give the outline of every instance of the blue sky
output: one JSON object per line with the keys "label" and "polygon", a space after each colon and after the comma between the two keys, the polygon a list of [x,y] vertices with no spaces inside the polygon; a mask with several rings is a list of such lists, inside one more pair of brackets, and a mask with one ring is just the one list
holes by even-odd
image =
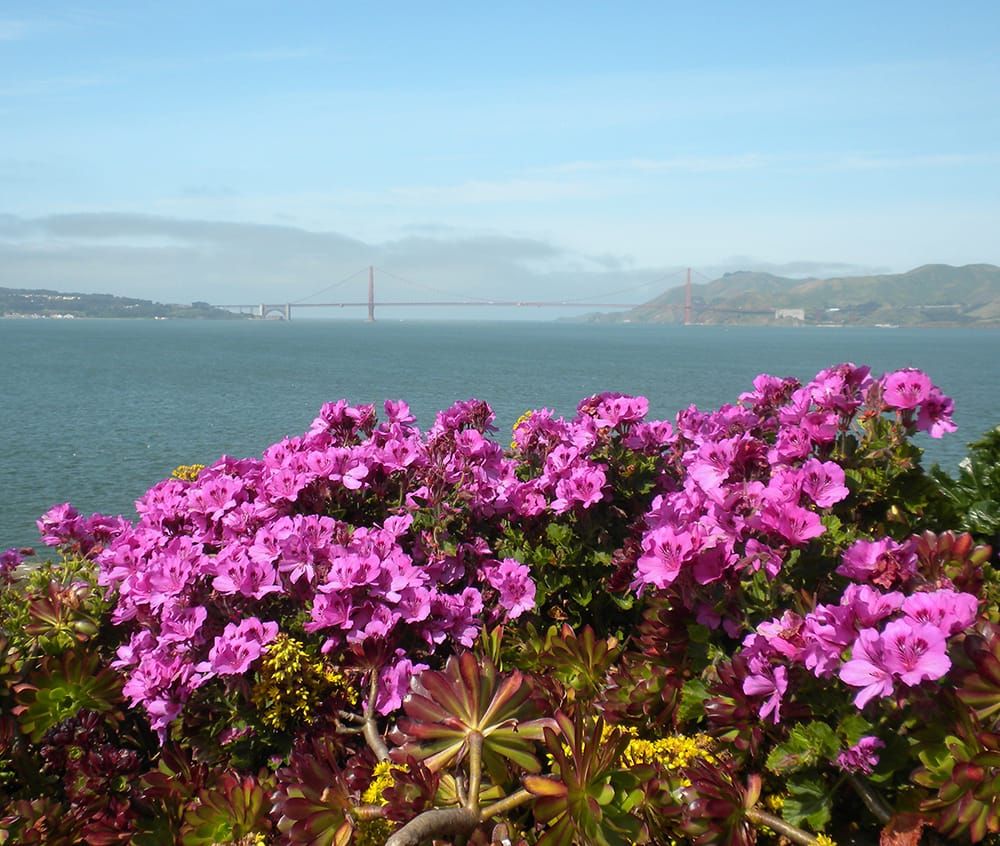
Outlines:
{"label": "blue sky", "polygon": [[555,3],[96,3],[89,5],[0,2],[0,283],[133,293],[163,299],[226,299],[242,285],[269,299],[304,294],[371,261],[427,283],[511,296],[599,292],[690,264],[711,273],[743,266],[820,274],[870,269],[903,270],[926,262],[1000,262],[1000,5],[993,3]]}

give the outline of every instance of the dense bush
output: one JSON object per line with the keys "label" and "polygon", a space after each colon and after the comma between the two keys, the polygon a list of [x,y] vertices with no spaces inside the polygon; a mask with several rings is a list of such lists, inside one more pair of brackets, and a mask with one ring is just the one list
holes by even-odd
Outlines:
{"label": "dense bush", "polygon": [[974,843],[1000,833],[1000,623],[991,550],[975,543],[995,533],[996,479],[978,446],[957,480],[923,471],[912,434],[953,432],[952,403],[919,371],[901,370],[873,379],[866,368],[845,364],[824,371],[808,384],[761,375],[736,404],[708,413],[691,406],[670,422],[646,420],[647,400],[608,393],[585,399],[569,422],[544,409],[522,416],[508,448],[491,439],[493,416],[485,402],[459,402],[421,433],[404,402],[387,402],[381,422],[372,406],[327,403],[306,434],[272,445],[259,460],[224,457],[209,467],[182,467],[136,502],[138,521],[81,515],[64,503],[38,521],[44,542],[61,553],[54,563],[22,564],[17,550],[0,558],[0,843],[372,843],[709,844],[871,842],[916,843],[924,829]]}

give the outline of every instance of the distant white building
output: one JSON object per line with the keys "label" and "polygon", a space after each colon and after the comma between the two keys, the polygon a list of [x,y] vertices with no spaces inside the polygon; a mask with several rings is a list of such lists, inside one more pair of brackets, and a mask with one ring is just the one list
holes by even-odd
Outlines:
{"label": "distant white building", "polygon": [[776,309],[774,314],[775,320],[790,320],[805,321],[805,309]]}

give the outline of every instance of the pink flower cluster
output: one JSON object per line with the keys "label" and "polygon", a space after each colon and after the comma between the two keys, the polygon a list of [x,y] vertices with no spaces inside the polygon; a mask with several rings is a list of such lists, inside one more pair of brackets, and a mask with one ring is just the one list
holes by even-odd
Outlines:
{"label": "pink flower cluster", "polygon": [[[470,647],[485,622],[515,618],[534,607],[534,584],[526,567],[513,560],[496,560],[485,540],[473,534],[447,551],[430,528],[414,529],[414,514],[435,514],[442,519],[464,504],[476,515],[510,511],[508,492],[517,485],[512,461],[483,434],[493,417],[487,405],[470,400],[441,413],[426,438],[416,429],[405,403],[386,402],[387,421],[378,424],[373,406],[351,406],[342,401],[325,405],[307,434],[275,443],[259,460],[223,458],[201,472],[195,481],[164,480],[137,502],[138,523],[127,525],[97,554],[101,583],[117,591],[114,621],[134,627],[129,644],[121,649],[116,666],[128,674],[125,691],[134,704],[143,704],[161,733],[194,691],[215,677],[247,673],[279,631],[279,620],[290,602],[307,612],[306,630],[322,638],[322,649],[348,665],[352,653],[371,643],[380,643],[390,658],[381,671],[380,711],[394,709],[415,665],[405,656],[432,653],[442,645]],[[66,509],[46,515],[47,539],[64,543],[79,517]]]}
{"label": "pink flower cluster", "polygon": [[942,678],[951,667],[947,640],[971,627],[977,617],[979,601],[975,595],[954,590],[950,584],[921,584],[913,550],[917,537],[904,544],[887,541],[858,541],[844,552],[840,572],[847,570],[853,577],[881,579],[884,571],[865,571],[854,568],[853,561],[872,559],[871,549],[891,549],[895,561],[902,561],[907,576],[898,581],[899,590],[886,592],[871,584],[849,583],[837,604],[819,604],[805,616],[788,610],[781,617],[761,624],[743,642],[750,673],[742,682],[745,694],[765,697],[759,715],[779,721],[782,700],[787,688],[788,667],[801,666],[820,679],[836,678],[857,691],[852,701],[861,710],[872,698],[893,696],[901,687],[912,687]]}
{"label": "pink flower cluster", "polygon": [[8,578],[13,571],[21,564],[24,559],[22,552],[19,548],[13,547],[0,552],[0,580]]}
{"label": "pink flower cluster", "polygon": [[[528,566],[493,551],[507,527],[539,528],[548,520],[572,521],[614,499],[623,466],[645,462],[656,466],[656,490],[628,504],[640,549],[632,582],[635,590],[669,589],[705,623],[736,628],[735,619],[708,594],[729,595],[726,586],[758,571],[777,578],[789,553],[825,532],[821,514],[849,496],[844,471],[832,458],[834,445],[860,415],[894,411],[907,429],[926,428],[934,437],[950,429],[951,402],[921,374],[906,369],[874,380],[866,368],[845,364],[824,371],[808,384],[762,375],[739,401],[708,414],[690,407],[671,422],[646,420],[648,400],[609,392],[584,399],[570,421],[541,408],[518,421],[509,451],[490,438],[494,414],[486,403],[469,399],[439,413],[427,432],[420,432],[405,402],[386,401],[381,422],[373,406],[326,403],[306,434],[277,442],[258,459],[221,458],[191,481],[171,479],[156,484],[136,504],[139,521],[80,516],[69,504],[54,507],[38,523],[47,544],[69,546],[97,558],[101,583],[117,593],[114,621],[131,627],[131,638],[117,658],[131,702],[143,705],[162,733],[195,691],[216,677],[247,674],[288,619],[298,613],[332,659],[346,666],[375,650],[382,656],[378,708],[384,715],[398,706],[410,676],[434,657],[471,645],[484,625],[516,618],[535,607],[535,583]],[[876,545],[845,556],[843,574],[888,587],[908,573],[898,550]],[[774,703],[767,713],[777,719],[788,676],[785,667],[762,653],[753,688]]]}
{"label": "pink flower cluster", "polygon": [[90,555],[124,531],[128,524],[122,517],[109,517],[98,513],[84,518],[71,504],[67,502],[52,507],[36,521],[42,542],[47,546],[72,548],[76,552],[85,556]]}
{"label": "pink flower cluster", "polygon": [[[740,402],[706,414],[693,407],[677,415],[677,435],[664,438],[675,459],[675,473],[665,476],[662,492],[654,499],[646,517],[633,587],[671,588],[707,625],[731,624],[724,612],[709,601],[706,586],[735,583],[748,574],[763,569],[771,579],[778,577],[790,552],[826,532],[821,513],[850,496],[844,471],[831,457],[837,440],[848,432],[861,412],[879,414],[887,410],[917,416],[900,421],[913,429],[926,428],[934,437],[952,429],[951,402],[920,371],[902,370],[874,379],[867,368],[847,363],[822,371],[807,385],[762,374],[754,380],[754,390],[740,396]],[[886,548],[881,559],[870,566],[884,569],[889,579],[891,552]],[[784,683],[780,675],[771,682],[776,689]],[[865,567],[860,560],[844,567]]]}

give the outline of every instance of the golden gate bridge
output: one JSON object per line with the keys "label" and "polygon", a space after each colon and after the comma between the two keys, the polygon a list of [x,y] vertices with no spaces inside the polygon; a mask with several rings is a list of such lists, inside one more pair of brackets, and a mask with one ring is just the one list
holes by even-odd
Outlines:
{"label": "golden gate bridge", "polygon": [[[455,298],[446,300],[376,300],[375,266],[368,266],[301,299],[282,303],[219,304],[215,307],[249,313],[258,319],[275,318],[291,321],[292,310],[319,308],[366,308],[368,322],[375,322],[376,308],[395,307],[496,307],[519,308],[634,308],[644,303],[637,302],[598,301],[599,298],[637,291],[685,274],[685,297],[683,305],[683,321],[685,325],[693,323],[696,307],[699,315],[706,311],[751,314],[771,314],[767,311],[718,308],[701,303],[694,304],[692,297],[692,272],[706,281],[711,281],[709,277],[690,268],[676,270],[640,284],[598,295],[573,299],[547,300],[513,299],[496,299],[457,294],[407,279],[384,269],[378,269],[379,273],[411,286]],[[311,301],[360,277],[367,271],[367,298],[363,300]],[[661,307],[680,311],[681,304],[664,303]]]}

